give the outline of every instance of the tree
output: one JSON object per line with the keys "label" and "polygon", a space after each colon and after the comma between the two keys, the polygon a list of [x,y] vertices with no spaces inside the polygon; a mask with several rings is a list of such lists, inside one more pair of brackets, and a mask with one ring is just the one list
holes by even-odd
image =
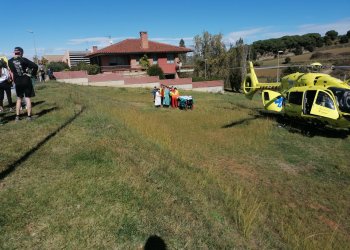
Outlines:
{"label": "tree", "polygon": [[350,42],[349,41],[349,37],[346,35],[342,35],[341,37],[340,35],[340,40],[338,41],[342,44]]}
{"label": "tree", "polygon": [[293,52],[295,55],[302,55],[303,53],[302,47],[299,45],[298,45]]}
{"label": "tree", "polygon": [[164,79],[165,78],[164,75],[163,71],[159,66],[158,64],[155,64],[151,66],[147,69],[147,74],[150,76],[159,76],[160,79]]}
{"label": "tree", "polygon": [[180,39],[179,46],[180,47],[187,47],[185,45],[185,41],[182,39]]}
{"label": "tree", "polygon": [[331,45],[332,45],[332,41],[330,37],[329,36],[325,36],[324,39],[324,44],[328,46]]}
{"label": "tree", "polygon": [[338,36],[338,32],[334,30],[329,30],[331,31],[327,31],[325,34],[325,36],[329,37],[333,42]]}
{"label": "tree", "polygon": [[147,70],[150,66],[150,63],[146,54],[144,56],[140,58],[140,64],[142,67],[143,68]]}
{"label": "tree", "polygon": [[223,79],[227,74],[227,57],[226,48],[224,43],[222,34],[213,35],[206,31],[199,35],[194,36],[194,66],[195,70],[194,75],[197,77],[202,77],[207,76],[208,79],[214,78],[216,79],[221,78]]}
{"label": "tree", "polygon": [[251,48],[248,45],[244,44],[244,42],[242,38],[241,38],[236,42],[235,46],[231,46],[231,48],[227,51],[228,57],[227,61],[228,69],[227,75],[225,79],[225,85],[230,87],[233,91],[238,92],[239,92],[241,88],[241,84],[245,78],[246,76],[246,70],[248,54],[250,57],[251,52]]}
{"label": "tree", "polygon": [[350,29],[349,31],[347,31],[346,35],[350,40]]}
{"label": "tree", "polygon": [[41,63],[43,65],[47,65],[48,64],[48,60],[44,57],[43,56],[39,63]]}
{"label": "tree", "polygon": [[[179,59],[184,63],[188,62],[187,61],[186,54],[179,54]],[[183,48],[187,47],[185,46],[185,42],[182,38],[179,43],[179,47],[183,47]]]}

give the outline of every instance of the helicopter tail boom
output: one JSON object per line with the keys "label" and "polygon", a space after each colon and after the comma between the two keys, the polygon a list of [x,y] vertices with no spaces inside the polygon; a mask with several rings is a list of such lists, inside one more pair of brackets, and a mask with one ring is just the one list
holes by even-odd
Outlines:
{"label": "helicopter tail boom", "polygon": [[245,95],[246,95],[250,100],[256,92],[260,89],[272,89],[280,87],[280,83],[259,83],[259,82],[254,69],[253,63],[250,60],[249,65],[250,73],[248,73],[242,84],[242,88]]}

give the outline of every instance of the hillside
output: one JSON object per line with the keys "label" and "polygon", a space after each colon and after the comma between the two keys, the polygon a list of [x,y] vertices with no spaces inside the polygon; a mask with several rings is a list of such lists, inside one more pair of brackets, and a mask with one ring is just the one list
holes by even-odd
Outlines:
{"label": "hillside", "polygon": [[[318,49],[313,52],[307,52],[301,55],[296,56],[293,54],[283,55],[282,53],[279,58],[279,65],[282,67],[285,66],[284,62],[286,57],[290,57],[291,61],[288,65],[294,65],[292,64],[301,65],[308,65],[314,62],[319,62],[325,65],[332,66],[330,65],[337,64],[344,65],[344,61],[345,62],[349,61],[350,49],[350,44],[343,45],[335,46],[330,46]],[[268,77],[276,79],[277,69],[266,69],[257,71],[257,75],[264,78]],[[277,57],[272,59],[264,59],[258,61],[261,67],[268,66],[278,66],[278,61]],[[321,57],[316,58],[311,60],[311,56],[317,53],[321,53]],[[283,69],[281,67],[280,73]]]}

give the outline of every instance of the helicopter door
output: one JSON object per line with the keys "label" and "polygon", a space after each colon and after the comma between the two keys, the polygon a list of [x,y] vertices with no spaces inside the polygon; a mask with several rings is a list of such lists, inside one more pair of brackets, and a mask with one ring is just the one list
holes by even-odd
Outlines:
{"label": "helicopter door", "polygon": [[315,90],[309,90],[304,93],[303,109],[303,114],[305,115],[309,115],[311,111],[311,109],[315,99],[317,91]]}
{"label": "helicopter door", "polygon": [[339,114],[336,108],[335,107],[335,103],[332,97],[327,93],[325,91],[319,90],[317,93],[316,99],[311,108],[310,114],[322,117],[324,117],[332,119],[337,119],[339,118]]}
{"label": "helicopter door", "polygon": [[279,92],[277,92],[269,90],[264,90],[262,93],[262,97],[264,106],[266,110],[274,111],[277,112],[281,112],[283,105],[284,98],[283,98]]}

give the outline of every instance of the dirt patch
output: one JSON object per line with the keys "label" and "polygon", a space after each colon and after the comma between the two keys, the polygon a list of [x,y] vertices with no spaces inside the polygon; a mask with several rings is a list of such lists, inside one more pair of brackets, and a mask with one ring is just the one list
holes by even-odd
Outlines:
{"label": "dirt patch", "polygon": [[298,170],[297,170],[290,165],[286,163],[279,163],[279,167],[284,171],[289,174],[293,175],[297,175],[298,174]]}
{"label": "dirt patch", "polygon": [[318,217],[320,221],[321,221],[327,225],[333,230],[335,231],[335,230],[339,229],[340,225],[337,223],[323,216],[320,216]]}
{"label": "dirt patch", "polygon": [[320,204],[316,203],[317,204],[310,204],[309,207],[316,210],[320,210],[326,212],[331,212],[332,210]]}
{"label": "dirt patch", "polygon": [[220,161],[219,159],[216,165],[219,166],[227,172],[232,174],[237,175],[246,179],[253,180],[258,180],[258,175],[256,171],[252,168],[247,166],[244,166],[235,162],[231,159],[221,159]]}

